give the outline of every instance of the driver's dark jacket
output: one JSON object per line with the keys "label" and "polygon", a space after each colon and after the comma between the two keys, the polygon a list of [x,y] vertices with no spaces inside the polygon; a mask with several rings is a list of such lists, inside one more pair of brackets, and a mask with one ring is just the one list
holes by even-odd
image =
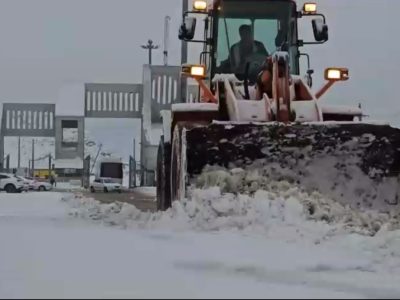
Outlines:
{"label": "driver's dark jacket", "polygon": [[234,73],[244,73],[246,57],[252,54],[258,53],[259,54],[263,55],[268,56],[268,53],[265,47],[262,43],[258,41],[254,41],[253,44],[252,51],[248,53],[242,53],[244,52],[244,48],[240,42],[232,46],[230,52],[231,62],[231,71]]}

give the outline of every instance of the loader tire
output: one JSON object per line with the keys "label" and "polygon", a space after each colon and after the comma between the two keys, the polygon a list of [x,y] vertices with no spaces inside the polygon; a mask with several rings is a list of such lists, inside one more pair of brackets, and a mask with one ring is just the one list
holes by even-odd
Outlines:
{"label": "loader tire", "polygon": [[183,128],[185,127],[183,122],[176,124],[174,130],[172,139],[171,152],[171,173],[170,177],[171,185],[171,202],[180,201],[185,191],[185,187],[184,170],[182,152],[182,136]]}
{"label": "loader tire", "polygon": [[208,122],[200,121],[180,121],[175,125],[173,133],[171,148],[171,163],[170,167],[171,171],[170,173],[171,191],[171,204],[175,201],[180,201],[184,199],[186,195],[186,188],[188,183],[187,168],[189,163],[193,164],[195,162],[188,160],[187,154],[187,143],[186,136],[187,132],[197,127],[203,127],[208,126]]}
{"label": "loader tire", "polygon": [[162,136],[159,144],[157,156],[157,179],[156,177],[157,183],[157,210],[165,211],[171,206],[170,171],[171,147],[170,143],[164,143],[164,137]]}

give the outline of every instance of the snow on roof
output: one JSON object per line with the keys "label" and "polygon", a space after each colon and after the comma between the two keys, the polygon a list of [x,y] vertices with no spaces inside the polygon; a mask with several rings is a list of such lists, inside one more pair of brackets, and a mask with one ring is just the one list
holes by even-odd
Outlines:
{"label": "snow on roof", "polygon": [[73,159],[56,159],[54,165],[55,163],[55,168],[62,169],[82,169],[83,167],[83,161],[81,158],[77,157]]}
{"label": "snow on roof", "polygon": [[72,84],[67,84],[62,87],[59,92],[58,98],[56,104],[56,116],[84,116],[85,100],[85,85],[82,83],[70,83]]}

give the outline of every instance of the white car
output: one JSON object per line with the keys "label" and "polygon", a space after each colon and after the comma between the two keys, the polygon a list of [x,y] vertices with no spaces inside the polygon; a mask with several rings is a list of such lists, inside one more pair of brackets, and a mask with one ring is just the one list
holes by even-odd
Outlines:
{"label": "white car", "polygon": [[24,188],[24,184],[22,180],[18,178],[13,174],[4,173],[0,173],[0,190],[6,191],[8,193],[21,193]]}
{"label": "white car", "polygon": [[16,175],[15,177],[23,181],[23,190],[26,191],[30,190],[41,191],[49,191],[53,189],[53,186],[49,183],[45,181],[40,181],[33,179],[20,176]]}
{"label": "white car", "polygon": [[53,187],[49,182],[41,181],[35,181],[33,184],[33,190],[40,191],[49,191],[53,189]]}
{"label": "white car", "polygon": [[114,182],[111,178],[97,178],[91,183],[90,187],[90,191],[93,193],[97,191],[102,191],[106,193],[109,192],[116,192],[121,193],[122,191],[122,185],[119,183]]}
{"label": "white car", "polygon": [[33,184],[35,181],[31,179],[24,177],[16,175],[15,176],[15,177],[21,180],[22,180],[23,184],[23,191],[25,191],[32,190],[33,188]]}

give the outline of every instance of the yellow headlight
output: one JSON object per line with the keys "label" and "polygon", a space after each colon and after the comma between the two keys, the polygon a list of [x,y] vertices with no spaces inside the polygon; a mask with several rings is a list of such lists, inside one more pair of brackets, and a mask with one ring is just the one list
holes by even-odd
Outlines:
{"label": "yellow headlight", "polygon": [[307,2],[309,3],[305,3],[303,7],[303,13],[306,14],[315,14],[317,11],[317,4],[315,3]]}
{"label": "yellow headlight", "polygon": [[191,65],[187,64],[189,65],[183,65],[182,68],[182,74],[186,75],[187,76],[198,78],[204,78],[205,76],[205,66],[201,65]]}
{"label": "yellow headlight", "polygon": [[347,68],[327,68],[325,71],[325,78],[326,80],[335,81],[344,81],[349,79],[349,72]]}
{"label": "yellow headlight", "polygon": [[203,0],[196,0],[193,2],[193,6],[194,10],[201,11],[205,11],[207,8],[207,2]]}
{"label": "yellow headlight", "polygon": [[191,76],[196,77],[204,77],[205,75],[205,67],[203,66],[192,66],[190,70],[190,72]]}

